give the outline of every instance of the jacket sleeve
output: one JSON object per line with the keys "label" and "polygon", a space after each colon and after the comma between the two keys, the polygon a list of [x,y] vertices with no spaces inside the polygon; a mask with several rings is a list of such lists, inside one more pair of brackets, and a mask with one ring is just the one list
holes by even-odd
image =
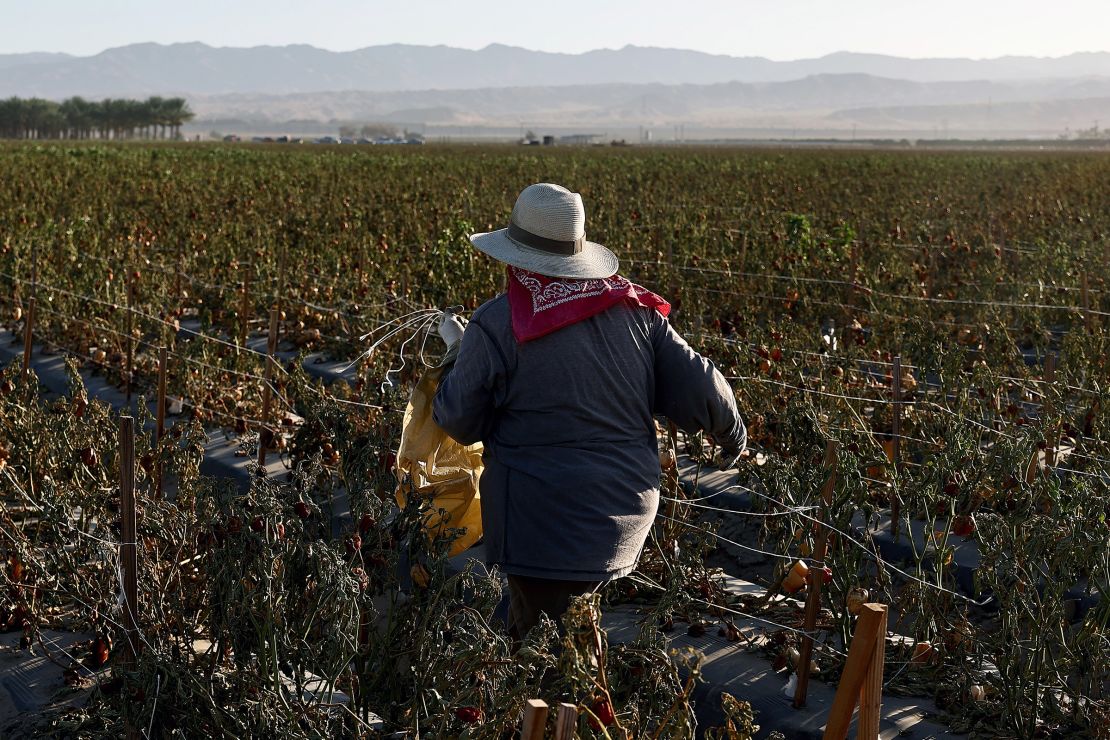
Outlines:
{"label": "jacket sleeve", "polygon": [[709,360],[697,353],[674,330],[666,319],[656,314],[652,325],[652,341],[654,352],[655,386],[654,411],[666,416],[685,432],[692,433],[704,430],[725,450],[737,454],[745,448],[747,439],[746,428],[738,412],[734,392],[724,377]]}
{"label": "jacket sleeve", "polygon": [[472,444],[484,439],[491,428],[497,405],[503,394],[505,379],[505,367],[501,354],[490,335],[475,321],[471,321],[463,335],[455,363],[443,376],[433,403],[433,419],[447,434],[461,444]]}

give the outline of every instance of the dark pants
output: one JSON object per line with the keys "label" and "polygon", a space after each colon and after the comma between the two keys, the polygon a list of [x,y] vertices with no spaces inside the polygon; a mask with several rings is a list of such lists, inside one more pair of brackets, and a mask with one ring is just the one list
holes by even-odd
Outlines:
{"label": "dark pants", "polygon": [[519,643],[532,627],[539,623],[541,613],[545,613],[559,625],[560,634],[563,631],[561,621],[572,597],[592,592],[598,588],[601,582],[558,580],[520,576],[509,574],[507,577],[510,597],[509,610],[508,631],[514,642]]}

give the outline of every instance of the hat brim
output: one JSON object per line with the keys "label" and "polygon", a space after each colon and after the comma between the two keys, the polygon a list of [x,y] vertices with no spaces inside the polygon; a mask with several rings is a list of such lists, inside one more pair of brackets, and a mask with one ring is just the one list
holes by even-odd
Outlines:
{"label": "hat brim", "polygon": [[607,278],[617,273],[620,261],[611,251],[602,245],[586,241],[581,252],[571,255],[559,255],[532,248],[512,240],[508,235],[508,229],[470,235],[470,242],[479,250],[501,262],[550,277],[581,279],[596,279]]}

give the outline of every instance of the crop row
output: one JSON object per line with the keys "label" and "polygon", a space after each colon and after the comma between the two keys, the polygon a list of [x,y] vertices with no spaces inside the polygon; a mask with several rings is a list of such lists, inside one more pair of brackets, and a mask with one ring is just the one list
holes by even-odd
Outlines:
{"label": "crop row", "polygon": [[[734,381],[755,452],[742,466],[738,480],[762,522],[758,544],[779,564],[766,584],[774,590],[798,561],[829,570],[819,652],[824,677],[835,678],[854,619],[853,606],[865,595],[893,605],[896,631],[926,649],[891,657],[904,688],[933,684],[959,725],[1002,734],[1103,731],[1107,723],[1108,247],[1104,184],[1110,162],[1099,156],[693,151],[526,151],[499,148],[426,148],[416,152],[297,152],[263,147],[13,146],[0,149],[0,169],[12,185],[0,195],[0,291],[8,301],[9,328],[24,330],[30,297],[36,298],[35,337],[83,358],[84,366],[138,392],[151,392],[159,347],[170,355],[170,395],[183,400],[188,417],[241,432],[257,432],[269,363],[262,348],[270,309],[279,312],[281,366],[269,370],[277,407],[305,423],[260,436],[301,472],[292,483],[258,482],[245,497],[221,482],[197,479],[169,442],[161,454],[180,481],[173,506],[151,502],[150,561],[165,569],[152,575],[149,620],[179,613],[186,623],[169,626],[143,666],[143,713],[153,685],[171,680],[189,698],[216,696],[250,708],[249,723],[214,713],[205,722],[241,732],[270,726],[275,716],[333,722],[332,715],[290,710],[280,676],[344,676],[344,688],[399,727],[445,718],[458,703],[478,707],[490,737],[512,720],[492,712],[542,691],[524,660],[508,666],[493,632],[486,633],[487,604],[468,611],[450,598],[384,607],[363,594],[396,597],[396,553],[405,533],[386,526],[394,444],[405,386],[419,371],[429,309],[459,303],[472,310],[501,286],[501,270],[471,248],[465,235],[502,225],[517,191],[534,180],[558,181],[584,193],[590,234],[618,253],[625,273],[675,301],[674,323]],[[2,442],[11,461],[3,499],[10,504],[45,474],[67,490],[19,562],[36,564],[37,583],[68,579],[101,586],[52,604],[73,626],[107,634],[104,611],[112,591],[110,569],[90,578],[96,542],[71,554],[40,555],[76,527],[100,533],[87,512],[110,516],[108,498],[93,504],[80,497],[112,488],[106,469],[95,486],[76,451],[114,449],[109,439],[35,413],[34,392],[12,378]],[[699,556],[717,544],[695,494],[670,479],[673,519],[661,519],[639,574],[608,597],[651,595],[660,620],[699,623],[737,609],[707,574]],[[682,685],[668,672],[643,695],[615,689],[618,713],[630,726],[654,727]],[[400,327],[392,342],[361,358],[352,384],[324,389],[303,375],[296,352],[355,360],[370,341]],[[340,487],[375,525],[335,536],[312,521]],[[797,642],[800,622],[759,612],[782,626],[768,635],[769,651],[786,656]],[[820,452],[839,443],[833,506],[815,518],[828,473]],[[418,674],[415,693],[371,669],[380,662],[402,660]],[[448,575],[436,553],[416,553],[447,591],[483,587]],[[11,608],[35,626],[58,618],[26,600],[30,580]],[[593,703],[583,666],[562,672],[571,699]],[[977,543],[980,558],[967,579],[954,555],[961,541]],[[454,677],[480,671],[488,680],[470,699],[459,697]],[[886,563],[878,546],[892,524],[907,555]],[[361,616],[373,609],[390,627],[362,640]],[[288,589],[308,577],[320,594],[295,606]],[[816,532],[832,532],[831,555],[813,561]],[[634,649],[642,662],[658,659],[656,637]],[[464,629],[472,654],[436,631]],[[214,675],[239,676],[224,694],[211,686]],[[614,681],[640,675],[635,661],[621,664]],[[313,570],[277,576],[274,560]],[[696,460],[706,453],[695,438],[685,448]],[[462,613],[484,619],[447,628]]]}

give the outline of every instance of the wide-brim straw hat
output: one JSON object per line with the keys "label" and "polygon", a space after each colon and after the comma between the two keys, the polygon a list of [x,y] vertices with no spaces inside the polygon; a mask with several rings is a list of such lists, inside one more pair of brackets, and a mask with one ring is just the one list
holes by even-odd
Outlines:
{"label": "wide-brim straw hat", "polygon": [[470,240],[475,247],[501,262],[549,277],[583,279],[611,278],[619,269],[619,260],[608,248],[585,239],[585,214],[581,196],[555,184],[542,183],[527,186],[517,198],[508,227],[496,231],[471,235]]}

